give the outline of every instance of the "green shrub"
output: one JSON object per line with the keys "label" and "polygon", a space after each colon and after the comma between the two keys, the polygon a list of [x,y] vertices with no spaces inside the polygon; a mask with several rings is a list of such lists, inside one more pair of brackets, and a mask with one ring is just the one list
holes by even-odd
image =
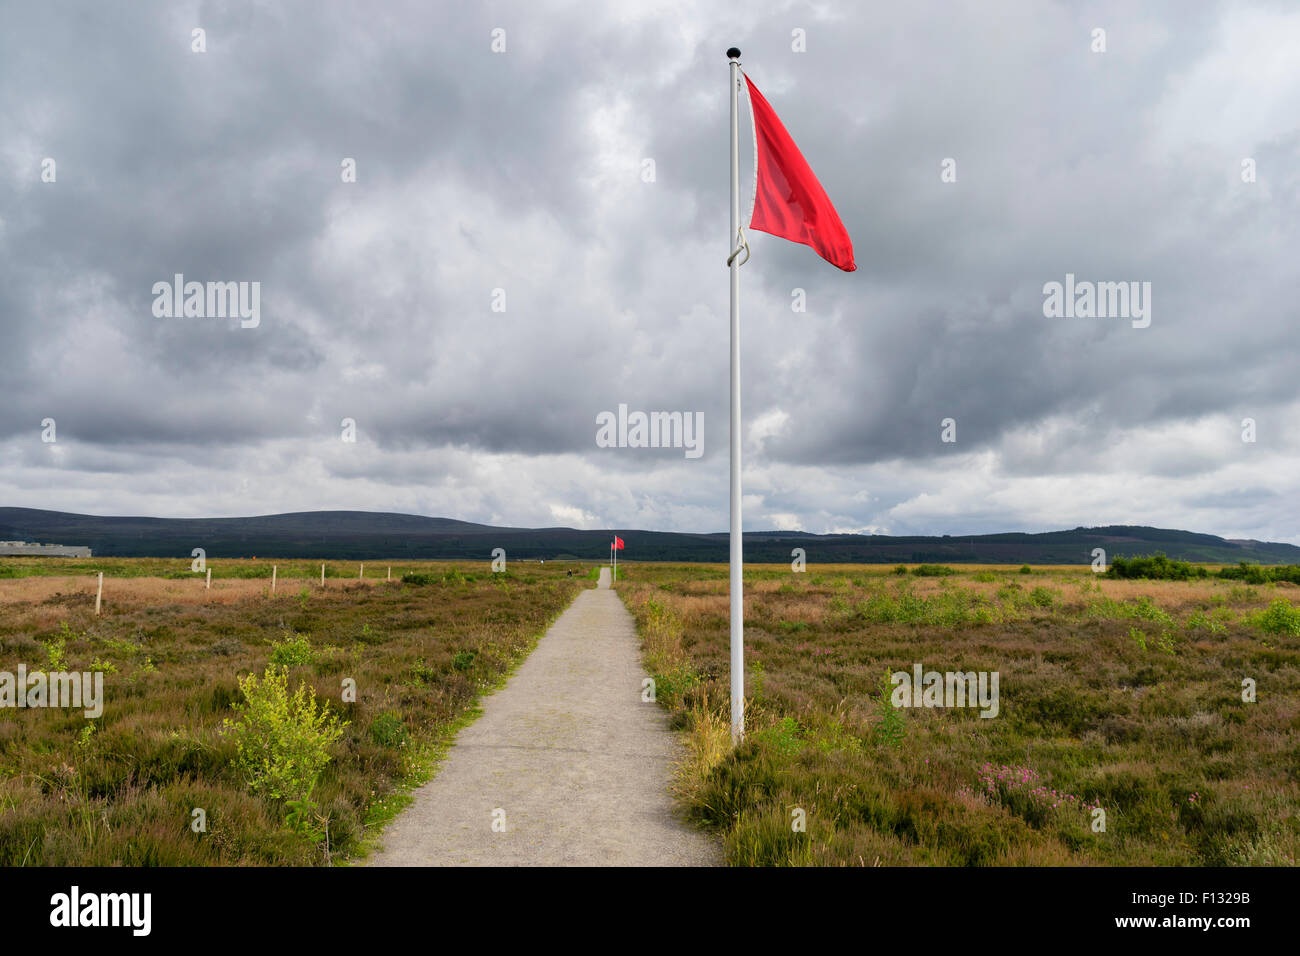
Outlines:
{"label": "green shrub", "polygon": [[272,652],[270,658],[272,664],[288,667],[308,665],[314,662],[315,654],[307,636],[290,632],[290,636],[283,642],[272,641]]}
{"label": "green shrub", "polygon": [[406,572],[401,579],[402,583],[417,586],[426,586],[434,582],[433,576],[427,573],[415,572]]}
{"label": "green shrub", "polygon": [[906,575],[908,572],[906,565],[900,564],[894,567],[892,573],[896,575]]}
{"label": "green shrub", "polygon": [[1149,596],[1141,596],[1134,602],[1123,602],[1103,596],[1089,602],[1087,613],[1093,617],[1111,619],[1134,619],[1151,621],[1166,627],[1176,626],[1173,618],[1165,611],[1154,603]]}
{"label": "green shrub", "polygon": [[931,564],[922,564],[912,569],[911,573],[915,576],[949,576],[956,573],[952,568],[943,565]]}
{"label": "green shrub", "polygon": [[1263,584],[1268,582],[1268,573],[1258,565],[1242,561],[1237,568],[1225,568],[1221,569],[1218,576],[1223,579],[1243,581],[1248,584]]}
{"label": "green shrub", "polygon": [[428,666],[424,658],[418,658],[410,669],[410,673],[413,679],[418,683],[423,684],[427,684],[436,682],[439,676],[439,672],[435,668]]}
{"label": "green shrub", "polygon": [[877,705],[879,720],[875,727],[874,734],[877,744],[896,748],[900,746],[906,734],[906,726],[903,716],[893,705],[892,697],[894,686],[890,678],[890,672],[886,670],[879,685],[879,699]]}
{"label": "green shrub", "polygon": [[1226,625],[1220,620],[1210,617],[1200,611],[1196,611],[1189,618],[1185,626],[1187,630],[1207,630],[1213,634],[1223,634],[1226,630]]}
{"label": "green shrub", "polygon": [[1177,580],[1189,580],[1195,578],[1204,578],[1208,576],[1208,569],[1185,561],[1169,559],[1162,551],[1152,555],[1127,558],[1117,555],[1104,575],[1111,578]]}
{"label": "green shrub", "polygon": [[757,743],[772,750],[778,754],[788,757],[799,753],[807,743],[800,735],[800,727],[795,717],[785,716],[775,725],[756,732],[752,736]]}
{"label": "green shrub", "polygon": [[1172,627],[1175,623],[1170,615],[1154,603],[1150,597],[1145,595],[1138,598],[1137,602],[1132,607],[1132,616],[1141,619],[1155,622],[1167,627]]}
{"label": "green shrub", "polygon": [[234,705],[239,719],[224,718],[222,732],[235,740],[237,752],[236,764],[244,775],[250,791],[276,799],[307,800],[321,772],[330,759],[329,748],[340,739],[347,724],[330,711],[329,705],[318,706],[314,693],[305,682],[299,684],[291,697],[288,691],[288,670],[269,663],[261,681],[252,673],[238,679],[245,700]]}
{"label": "green shrub", "polygon": [[[60,636],[39,642],[46,649],[49,669],[53,671],[62,671],[65,667],[65,656],[66,636]],[[64,626],[66,634],[67,626],[65,622]]]}
{"label": "green shrub", "polygon": [[370,725],[369,732],[371,739],[379,746],[393,748],[404,746],[408,736],[406,728],[400,717],[391,713],[382,713],[375,718]]}
{"label": "green shrub", "polygon": [[1293,605],[1287,600],[1279,598],[1271,602],[1268,608],[1254,616],[1253,623],[1266,633],[1289,636],[1300,636],[1300,608]]}
{"label": "green shrub", "polygon": [[701,684],[701,677],[687,664],[683,663],[653,674],[655,700],[663,703],[671,708],[680,704],[687,694]]}
{"label": "green shrub", "polygon": [[1021,566],[1018,572],[1023,575],[1028,575],[1033,573],[1032,568],[1027,564]]}
{"label": "green shrub", "polygon": [[1248,584],[1261,584],[1284,581],[1300,585],[1300,565],[1263,566],[1242,561],[1235,567],[1225,567],[1218,572],[1218,577],[1222,579],[1243,581]]}
{"label": "green shrub", "polygon": [[1027,597],[1028,602],[1036,607],[1049,608],[1054,605],[1056,598],[1055,592],[1043,586],[1038,586],[1033,588]]}
{"label": "green shrub", "polygon": [[368,645],[375,645],[383,643],[386,638],[384,634],[378,631],[372,629],[368,622],[363,622],[360,632],[356,633],[353,638],[355,642]]}
{"label": "green shrub", "polygon": [[456,670],[464,672],[471,669],[476,658],[476,652],[472,651],[463,651],[455,654],[453,658],[453,666]]}

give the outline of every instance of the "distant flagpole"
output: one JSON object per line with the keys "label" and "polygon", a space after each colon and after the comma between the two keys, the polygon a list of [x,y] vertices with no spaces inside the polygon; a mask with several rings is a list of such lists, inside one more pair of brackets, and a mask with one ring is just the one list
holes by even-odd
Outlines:
{"label": "distant flagpole", "polygon": [[730,73],[730,148],[731,194],[729,255],[730,281],[730,564],[730,665],[731,733],[733,745],[740,744],[744,735],[743,573],[743,548],[741,502],[741,390],[740,367],[739,270],[741,263],[739,255],[743,247],[748,260],[748,248],[744,240],[740,222],[739,145],[739,124],[740,50],[734,47],[727,50]]}

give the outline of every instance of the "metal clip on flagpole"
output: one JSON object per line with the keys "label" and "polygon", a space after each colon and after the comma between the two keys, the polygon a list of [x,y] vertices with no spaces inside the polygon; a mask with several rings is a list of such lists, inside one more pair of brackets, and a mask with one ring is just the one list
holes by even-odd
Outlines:
{"label": "metal clip on flagpole", "polygon": [[750,259],[750,248],[744,233],[743,227],[738,227],[737,232],[737,238],[739,243],[732,252],[727,261],[727,265],[731,266],[741,252],[745,252],[745,258],[739,261],[737,265],[742,266]]}

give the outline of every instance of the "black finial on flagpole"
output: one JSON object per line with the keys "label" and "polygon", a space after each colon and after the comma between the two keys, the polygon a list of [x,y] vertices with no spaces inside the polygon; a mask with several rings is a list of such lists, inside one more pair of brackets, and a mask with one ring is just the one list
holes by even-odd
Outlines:
{"label": "black finial on flagpole", "polygon": [[732,47],[727,50],[727,54],[726,54],[729,59],[739,59],[741,55],[741,51],[738,48]]}

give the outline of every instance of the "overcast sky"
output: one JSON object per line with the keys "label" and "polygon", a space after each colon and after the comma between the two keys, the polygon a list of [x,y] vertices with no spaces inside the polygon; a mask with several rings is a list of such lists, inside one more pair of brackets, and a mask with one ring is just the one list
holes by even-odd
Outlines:
{"label": "overcast sky", "polygon": [[[746,528],[915,534],[971,533],[1133,523],[1300,543],[1300,367],[1296,346],[1300,315],[1300,9],[1289,3],[550,3],[3,3],[0,29],[0,504],[99,514],[230,516],[330,508],[407,512],[510,525],[708,531],[727,529],[728,359],[728,45],[741,47],[745,68],[803,150],[854,240],[858,272],[843,274],[806,247],[756,233],[742,279]],[[705,451],[596,447],[597,414],[628,409],[703,412]],[[260,282],[260,320],[155,317],[153,284],[184,280]],[[1044,283],[1080,280],[1151,282],[1151,319],[1045,317]],[[943,419],[955,420],[956,442],[942,442]]]}

